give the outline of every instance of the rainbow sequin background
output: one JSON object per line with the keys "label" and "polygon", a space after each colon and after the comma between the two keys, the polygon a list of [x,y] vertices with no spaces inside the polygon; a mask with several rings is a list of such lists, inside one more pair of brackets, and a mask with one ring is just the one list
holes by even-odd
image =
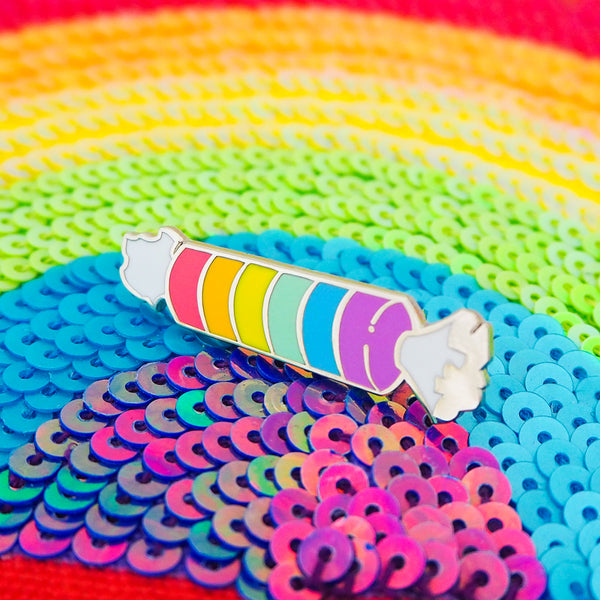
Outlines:
{"label": "rainbow sequin background", "polygon": [[[334,273],[341,248],[355,248],[340,274],[392,288],[392,274],[369,271],[372,253],[398,253],[464,276],[480,288],[493,291],[536,315],[545,315],[574,346],[586,353],[591,375],[600,376],[600,137],[600,6],[593,0],[493,1],[418,0],[303,3],[255,2],[228,4],[139,0],[5,2],[0,3],[0,310],[6,320],[17,289],[27,293],[50,267],[118,250],[123,233],[174,225],[192,237],[259,251],[264,256]],[[146,594],[151,598],[236,597],[235,592],[201,592],[190,581],[169,577],[153,580],[125,571],[96,570],[62,562],[42,561],[8,554],[0,564],[0,598],[126,598]],[[552,599],[599,597],[600,571],[591,568],[585,556],[563,555],[590,587],[547,592]],[[324,256],[288,256],[280,242],[305,235],[330,249]],[[12,392],[4,384],[2,406]],[[596,426],[600,411],[589,407]],[[459,307],[441,302],[438,309]]]}

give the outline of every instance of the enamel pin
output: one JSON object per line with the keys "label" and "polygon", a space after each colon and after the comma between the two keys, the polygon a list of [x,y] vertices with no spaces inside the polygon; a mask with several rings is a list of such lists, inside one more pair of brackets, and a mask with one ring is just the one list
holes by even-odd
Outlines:
{"label": "enamel pin", "polygon": [[433,324],[427,324],[422,311],[409,295],[307,270],[190,240],[175,228],[164,227],[156,234],[126,234],[122,246],[124,261],[120,271],[123,283],[135,295],[156,307],[164,299],[175,320],[181,325],[379,395],[389,394],[403,382],[407,382],[432,416],[437,419],[452,420],[460,411],[475,409],[480,402],[487,378],[484,368],[491,358],[491,326],[474,311],[462,309]]}

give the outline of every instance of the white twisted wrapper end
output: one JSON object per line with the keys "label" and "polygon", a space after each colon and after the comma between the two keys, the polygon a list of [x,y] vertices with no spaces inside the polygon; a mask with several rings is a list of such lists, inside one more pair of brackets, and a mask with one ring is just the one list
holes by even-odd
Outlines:
{"label": "white twisted wrapper end", "polygon": [[462,411],[475,409],[481,401],[483,389],[488,380],[485,367],[492,357],[492,327],[480,315],[469,309],[460,309],[448,317],[435,323],[404,334],[399,341],[398,354],[399,362],[409,384],[434,418],[446,421],[452,420]]}
{"label": "white twisted wrapper end", "polygon": [[160,229],[156,235],[145,233],[140,234],[129,233],[124,236],[122,244],[122,252],[124,261],[120,269],[121,279],[128,290],[136,296],[154,306],[165,296],[167,275],[176,249],[186,238],[177,228],[165,227]]}

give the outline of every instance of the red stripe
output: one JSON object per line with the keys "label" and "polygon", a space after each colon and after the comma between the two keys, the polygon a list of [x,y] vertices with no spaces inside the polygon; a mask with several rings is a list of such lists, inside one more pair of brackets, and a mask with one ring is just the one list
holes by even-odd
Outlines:
{"label": "red stripe", "polygon": [[101,569],[84,566],[78,563],[69,563],[53,560],[41,561],[19,556],[0,561],[0,599],[5,600],[187,600],[240,600],[235,590],[208,590],[200,587],[185,577],[146,577],[122,568],[118,570],[113,567],[109,567]]}
{"label": "red stripe", "polygon": [[[490,30],[499,34],[525,38],[574,50],[590,56],[600,56],[600,2],[595,0],[320,0],[309,2],[296,0],[295,5],[326,5],[362,11],[390,12],[396,15],[450,23],[470,27]],[[180,7],[197,5],[206,7],[243,6],[255,7],[268,5],[291,4],[282,0],[98,0],[0,0],[0,29],[13,29],[50,20],[60,20],[120,11],[146,11],[164,7]]]}

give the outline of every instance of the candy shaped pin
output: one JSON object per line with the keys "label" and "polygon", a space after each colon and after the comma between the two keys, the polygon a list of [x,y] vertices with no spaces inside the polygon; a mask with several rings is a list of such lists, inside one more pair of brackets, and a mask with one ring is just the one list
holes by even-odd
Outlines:
{"label": "candy shaped pin", "polygon": [[136,296],[159,308],[164,300],[175,320],[184,326],[380,395],[389,394],[405,380],[433,417],[450,421],[461,411],[478,407],[486,380],[485,366],[491,358],[491,326],[472,310],[461,309],[434,324],[427,324],[420,308],[409,295],[303,269],[190,240],[175,228],[164,227],[156,234],[126,234],[122,246],[124,261],[120,271],[123,283]]}

